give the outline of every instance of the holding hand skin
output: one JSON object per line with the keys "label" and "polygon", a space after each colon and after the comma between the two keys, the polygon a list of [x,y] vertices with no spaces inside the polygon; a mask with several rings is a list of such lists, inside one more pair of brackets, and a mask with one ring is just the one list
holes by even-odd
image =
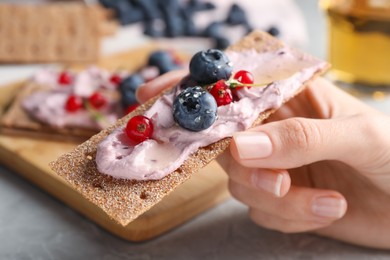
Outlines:
{"label": "holding hand skin", "polygon": [[[305,90],[282,107],[267,120],[266,124],[235,134],[229,150],[217,159],[229,176],[229,188],[232,195],[249,207],[249,215],[254,222],[263,227],[288,233],[301,232],[312,232],[336,239],[360,245],[379,248],[390,248],[390,118],[345,93],[324,79],[320,78],[310,84]],[[139,88],[137,95],[139,101],[143,102],[179,81],[187,73],[183,71],[173,71]]]}

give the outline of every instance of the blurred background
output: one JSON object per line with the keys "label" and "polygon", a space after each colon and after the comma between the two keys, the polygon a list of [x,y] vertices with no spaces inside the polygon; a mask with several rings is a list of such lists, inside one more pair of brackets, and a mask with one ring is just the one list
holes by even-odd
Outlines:
{"label": "blurred background", "polygon": [[[82,1],[70,0],[2,0],[0,8],[0,64],[0,85],[31,76],[41,64],[55,63],[63,65],[73,63],[95,63],[105,57],[116,53],[125,52],[150,43],[157,44],[162,48],[168,48],[191,54],[198,50],[212,47],[223,49],[253,29],[259,29],[267,31],[290,45],[300,48],[318,57],[329,60],[333,66],[333,71],[327,75],[333,80],[341,82],[341,86],[376,107],[387,112],[390,110],[387,95],[390,77],[387,69],[390,65],[389,51],[390,5],[388,0],[343,0],[339,1],[327,0],[316,1],[302,0],[247,1],[221,0],[208,1],[194,0],[86,0]],[[376,88],[366,88],[367,84]],[[377,46],[370,49],[366,46]]]}

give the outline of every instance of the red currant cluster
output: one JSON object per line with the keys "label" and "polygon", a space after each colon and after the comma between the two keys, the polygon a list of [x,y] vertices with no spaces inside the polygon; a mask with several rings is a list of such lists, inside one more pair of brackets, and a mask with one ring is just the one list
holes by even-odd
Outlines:
{"label": "red currant cluster", "polygon": [[[73,82],[74,78],[72,74],[69,71],[65,70],[59,74],[57,81],[59,85],[66,86],[71,85]],[[122,78],[119,74],[113,73],[109,79],[109,80],[113,85],[117,87],[121,83],[122,79]]]}
{"label": "red currant cluster", "polygon": [[252,73],[248,71],[244,70],[240,70],[234,74],[233,79],[225,80],[219,80],[213,85],[209,89],[210,94],[214,97],[217,103],[217,106],[227,105],[233,102],[233,98],[232,91],[235,91],[244,87],[250,88],[254,82],[254,78]]}
{"label": "red currant cluster", "polygon": [[89,105],[94,109],[98,110],[104,107],[108,102],[105,96],[98,92],[94,92],[90,97],[85,100],[82,97],[74,95],[70,95],[67,100],[65,104],[65,108],[67,111],[72,113],[77,111],[83,108],[86,108],[87,105]]}
{"label": "red currant cluster", "polygon": [[[68,112],[72,113],[77,111],[83,108],[86,108],[87,104],[93,109],[99,110],[105,106],[108,102],[106,97],[99,92],[94,92],[90,97],[85,100],[81,97],[76,95],[69,95],[69,96],[65,104],[65,108]],[[68,86],[72,84],[74,80],[73,76],[70,72],[65,70],[59,74],[57,81],[59,85],[64,86]],[[121,83],[122,79],[120,75],[113,73],[109,80],[113,85],[117,86]]]}

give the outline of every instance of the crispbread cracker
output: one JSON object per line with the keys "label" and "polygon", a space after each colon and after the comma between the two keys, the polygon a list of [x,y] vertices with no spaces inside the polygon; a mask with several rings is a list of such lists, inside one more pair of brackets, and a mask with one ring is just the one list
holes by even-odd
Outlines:
{"label": "crispbread cracker", "polygon": [[[114,129],[127,123],[128,119],[137,114],[143,114],[155,101],[159,97],[155,97],[144,104],[132,113],[121,119],[113,126],[101,132],[79,146],[72,152],[66,154],[50,164],[52,168],[56,173],[67,181],[84,196],[101,208],[112,218],[116,221],[125,226],[158,202],[165,196],[175,189],[179,185],[188,179],[200,169],[213,160],[229,146],[230,138],[223,139],[206,147],[201,148],[193,154],[175,171],[171,173],[161,180],[151,181],[140,181],[117,179],[107,175],[99,173],[96,168],[95,157],[98,143],[111,133]],[[272,50],[277,50],[285,45],[278,40],[263,32],[255,31],[234,46],[229,49],[237,51],[253,48],[258,52],[266,52]],[[268,110],[260,114],[254,125],[259,124],[271,114],[274,110]],[[316,72],[312,78],[323,72],[322,70]],[[307,82],[302,82],[302,88]]]}
{"label": "crispbread cracker", "polygon": [[0,63],[19,62],[17,63],[34,62],[87,62],[96,61],[99,55],[102,24],[102,16],[100,7],[96,6],[86,6],[81,3],[55,3],[53,4],[0,4]]}
{"label": "crispbread cracker", "polygon": [[73,128],[68,127],[64,128],[55,128],[40,122],[35,119],[30,117],[26,111],[22,108],[22,101],[28,96],[37,91],[49,90],[49,87],[40,85],[36,83],[30,82],[30,83],[19,88],[20,90],[0,120],[0,125],[1,127],[0,132],[4,134],[30,136],[45,139],[50,139],[67,141],[71,140],[78,141],[83,141],[87,139],[98,132],[98,130],[92,129],[86,129],[73,127]]}

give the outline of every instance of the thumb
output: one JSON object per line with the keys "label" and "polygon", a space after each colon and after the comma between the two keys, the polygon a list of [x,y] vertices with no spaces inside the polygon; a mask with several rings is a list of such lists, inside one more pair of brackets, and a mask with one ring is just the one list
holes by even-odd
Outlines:
{"label": "thumb", "polygon": [[151,98],[157,95],[162,91],[178,83],[188,72],[184,70],[173,70],[158,77],[140,86],[136,91],[136,95],[138,102],[143,103],[150,99]]}
{"label": "thumb", "polygon": [[384,139],[380,137],[381,133],[377,130],[384,128],[377,125],[372,118],[372,117],[361,115],[355,115],[341,118],[326,119],[291,118],[262,125],[249,130],[245,132],[236,133],[233,137],[231,148],[232,155],[239,163],[247,167],[288,169],[293,168],[323,160],[338,160],[360,169],[370,167],[369,171],[379,166],[375,165],[378,160],[373,152],[384,146],[383,141],[390,138]]}

